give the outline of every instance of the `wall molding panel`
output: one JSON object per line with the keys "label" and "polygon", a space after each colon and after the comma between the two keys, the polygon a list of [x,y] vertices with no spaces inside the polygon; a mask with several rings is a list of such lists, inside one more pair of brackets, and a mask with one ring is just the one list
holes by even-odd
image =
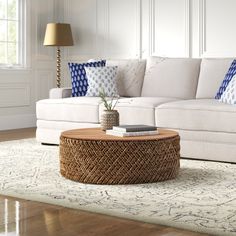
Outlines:
{"label": "wall molding panel", "polygon": [[56,78],[55,73],[51,70],[47,69],[49,70],[37,70],[36,73],[36,83],[37,99],[39,100],[43,99],[47,99],[49,96],[49,90],[54,87],[55,87]]}
{"label": "wall molding panel", "polygon": [[8,115],[4,115],[0,116],[0,130],[6,130],[24,128],[31,127],[35,127],[36,123],[36,117],[35,113],[33,114],[20,114]]}
{"label": "wall molding panel", "polygon": [[83,0],[66,0],[63,2],[64,8],[64,16],[62,17],[64,21],[70,23],[72,27],[75,44],[72,48],[65,48],[64,53],[64,60],[71,60],[82,61],[87,59],[100,57],[121,58],[141,57],[142,50],[141,45],[141,4],[142,0],[119,0],[121,1],[113,0],[87,0],[86,2]]}
{"label": "wall molding panel", "polygon": [[154,54],[155,54],[155,6],[154,8],[155,4],[155,0],[149,0],[149,54],[150,56]]}
{"label": "wall molding panel", "polygon": [[199,57],[236,57],[236,47],[235,43],[236,39],[236,35],[234,30],[232,30],[233,25],[236,20],[235,10],[236,6],[236,0],[229,0],[225,1],[219,0],[198,0],[199,4],[199,10],[198,8],[199,15],[198,19],[199,27],[198,25],[199,47]]}
{"label": "wall molding panel", "polygon": [[199,57],[203,57],[206,52],[206,0],[199,0]]}
{"label": "wall molding panel", "polygon": [[64,50],[64,57],[63,55],[64,60],[83,60],[88,58],[92,58],[97,56],[97,36],[98,38],[97,31],[97,8],[98,0],[66,0],[63,2],[64,8],[64,16],[62,16],[65,22],[70,23],[72,28],[74,41],[75,46],[71,47],[65,47]]}
{"label": "wall molding panel", "polygon": [[[177,56],[188,57],[191,55],[190,46],[190,23],[191,25],[190,18],[191,20],[190,13],[190,0],[185,0],[171,1],[173,2],[162,0],[149,0],[149,55],[168,56]],[[176,16],[180,13],[180,17],[176,17],[177,21],[182,15],[182,22],[175,22],[175,18],[171,19],[175,12]],[[174,31],[175,35],[171,35],[171,31],[177,27],[181,30],[182,27],[182,32],[177,33],[177,35]],[[169,31],[168,33],[169,37],[163,37],[165,31]],[[176,51],[177,47],[182,47],[182,51]],[[166,49],[172,47],[172,54]],[[178,40],[180,36],[179,43],[176,44],[173,42]],[[166,14],[167,8],[171,13]],[[169,43],[163,43],[166,39]],[[176,10],[176,5],[178,7]],[[179,7],[181,4],[181,8]]]}
{"label": "wall molding panel", "polygon": [[[140,47],[141,45],[141,0],[119,0],[121,1],[113,0],[107,0],[107,17],[106,21],[107,21],[106,27],[107,25],[106,33],[107,31],[106,41],[108,46],[105,55],[112,58],[139,58],[142,50]],[[119,19],[119,15],[122,16]],[[119,42],[122,41],[122,43]]]}
{"label": "wall molding panel", "polygon": [[15,107],[29,106],[30,104],[30,85],[28,84],[11,84],[7,83],[5,84],[1,84],[0,87],[0,108]]}
{"label": "wall molding panel", "polygon": [[189,0],[185,0],[185,56],[187,57],[191,57],[191,16],[190,12],[191,6],[191,1]]}

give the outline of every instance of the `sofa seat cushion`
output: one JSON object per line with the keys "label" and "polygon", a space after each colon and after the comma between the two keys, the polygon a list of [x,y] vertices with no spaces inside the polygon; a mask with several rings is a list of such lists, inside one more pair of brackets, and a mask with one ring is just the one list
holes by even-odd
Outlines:
{"label": "sofa seat cushion", "polygon": [[[161,104],[172,101],[173,101],[177,100],[172,98],[156,97],[135,97],[133,98],[123,98],[118,101],[116,108],[119,112],[120,116],[120,124],[122,125],[127,124],[140,124],[151,125],[155,125],[155,107]],[[100,115],[101,115],[104,108],[103,105],[100,105]]]}
{"label": "sofa seat cushion", "polygon": [[227,132],[231,133],[236,132],[236,123],[234,122],[236,119],[236,107],[228,104],[221,103],[217,100],[213,99],[199,99],[195,100],[190,100],[178,101],[160,105],[155,111],[156,122],[156,126],[161,127],[185,130],[209,131],[220,132]]}
{"label": "sofa seat cushion", "polygon": [[71,98],[57,99],[47,99],[39,101],[36,106],[37,119],[43,120],[62,121],[80,122],[93,123],[99,123],[99,105],[101,102],[101,98],[97,97],[69,97]]}

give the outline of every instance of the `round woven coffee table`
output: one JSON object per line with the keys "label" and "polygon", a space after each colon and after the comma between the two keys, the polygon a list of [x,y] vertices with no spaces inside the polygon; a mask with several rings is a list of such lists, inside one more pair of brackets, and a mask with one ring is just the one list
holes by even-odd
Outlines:
{"label": "round woven coffee table", "polygon": [[60,141],[60,172],[66,178],[84,183],[99,184],[132,184],[154,182],[167,180],[175,178],[178,174],[180,165],[179,161],[180,157],[180,139],[178,133],[170,130],[159,130],[160,135],[131,137],[125,137],[125,138],[108,135],[99,128],[90,128],[88,129],[81,129],[66,131],[61,134]]}

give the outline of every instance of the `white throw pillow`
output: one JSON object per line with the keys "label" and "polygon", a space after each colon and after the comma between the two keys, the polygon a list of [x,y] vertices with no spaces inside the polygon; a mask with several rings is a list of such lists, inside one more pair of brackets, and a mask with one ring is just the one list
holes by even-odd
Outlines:
{"label": "white throw pillow", "polygon": [[106,67],[85,67],[87,79],[88,79],[88,89],[86,95],[87,96],[99,96],[99,93],[103,91],[108,97],[112,96],[116,96],[118,95],[117,84],[117,71],[118,67],[116,66],[110,66]]}
{"label": "white throw pillow", "polygon": [[230,104],[235,105],[236,105],[236,76],[235,74],[229,83],[226,89],[219,100],[221,102]]}
{"label": "white throw pillow", "polygon": [[118,66],[117,86],[118,90],[120,96],[129,97],[138,97],[141,95],[141,91],[143,83],[144,76],[146,64],[146,60],[134,59],[125,59],[123,60],[107,60],[106,63],[107,66]]}

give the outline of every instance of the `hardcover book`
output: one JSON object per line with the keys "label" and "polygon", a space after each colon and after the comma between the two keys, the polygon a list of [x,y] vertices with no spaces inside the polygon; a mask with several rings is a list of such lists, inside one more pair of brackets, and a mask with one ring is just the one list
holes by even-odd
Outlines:
{"label": "hardcover book", "polygon": [[132,132],[147,131],[153,131],[157,130],[157,127],[153,126],[145,125],[123,125],[119,126],[113,126],[113,130],[119,131],[122,132]]}

